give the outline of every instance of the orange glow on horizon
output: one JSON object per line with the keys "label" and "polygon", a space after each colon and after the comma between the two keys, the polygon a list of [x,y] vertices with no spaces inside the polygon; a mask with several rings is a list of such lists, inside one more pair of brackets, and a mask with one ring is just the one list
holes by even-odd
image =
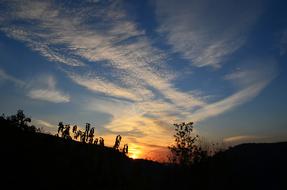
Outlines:
{"label": "orange glow on horizon", "polygon": [[151,148],[147,146],[139,145],[141,144],[130,143],[129,146],[129,150],[128,157],[132,158],[133,159],[143,159],[155,161],[165,163],[163,162],[167,162],[168,150],[167,148]]}
{"label": "orange glow on horizon", "polygon": [[133,159],[137,159],[142,157],[143,152],[142,151],[142,147],[138,145],[132,143],[130,144],[129,145],[129,151],[128,156]]}

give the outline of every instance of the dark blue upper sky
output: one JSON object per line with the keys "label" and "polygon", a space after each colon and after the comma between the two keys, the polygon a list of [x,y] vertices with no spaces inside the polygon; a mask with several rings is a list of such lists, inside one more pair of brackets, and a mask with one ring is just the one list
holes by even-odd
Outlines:
{"label": "dark blue upper sky", "polygon": [[43,127],[48,131],[55,131],[57,123],[61,121],[82,126],[85,122],[89,122],[96,127],[96,132],[112,142],[115,134],[123,134],[128,142],[144,152],[152,151],[152,145],[165,146],[172,140],[172,122],[195,121],[197,132],[208,139],[234,143],[250,141],[279,141],[287,139],[287,100],[287,68],[286,64],[287,52],[287,3],[283,1],[263,1],[258,0],[234,1],[230,0],[208,1],[177,0],[133,1],[92,0],[82,1],[30,1],[2,0],[0,4],[0,112],[11,114],[20,108],[33,117],[35,124]]}

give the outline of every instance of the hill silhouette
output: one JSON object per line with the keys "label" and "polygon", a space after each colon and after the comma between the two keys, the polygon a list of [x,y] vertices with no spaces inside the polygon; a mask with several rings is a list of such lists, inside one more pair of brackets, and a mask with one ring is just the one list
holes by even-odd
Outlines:
{"label": "hill silhouette", "polygon": [[86,144],[46,134],[20,130],[17,128],[0,124],[1,134],[0,147],[2,164],[1,171],[2,175],[1,180],[1,185],[10,189],[14,187],[48,189],[62,188],[99,189],[213,189],[287,189],[287,162],[287,143],[257,144],[242,144],[220,153],[188,168],[170,164],[162,164],[152,161],[138,159],[137,161],[129,158],[124,154],[112,148],[98,146],[93,144]]}

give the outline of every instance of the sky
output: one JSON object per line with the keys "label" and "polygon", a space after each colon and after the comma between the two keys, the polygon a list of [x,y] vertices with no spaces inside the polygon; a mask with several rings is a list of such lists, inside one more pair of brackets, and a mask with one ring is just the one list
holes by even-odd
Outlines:
{"label": "sky", "polygon": [[72,1],[0,0],[0,112],[8,115],[14,113],[19,109],[23,109],[27,116],[32,117],[33,124],[54,135],[60,121],[82,127],[88,122],[95,128],[95,136],[103,136],[108,147],[113,145],[116,135],[120,134],[123,138],[122,144],[129,143],[130,157],[139,158],[162,159],[167,147],[173,143],[173,123],[194,121],[194,132],[201,136],[204,142],[217,142],[230,145],[246,142],[275,142],[287,140],[287,22],[287,1],[273,0],[222,0],[218,1],[208,0],[148,0],[144,1],[120,0],[78,0]]}

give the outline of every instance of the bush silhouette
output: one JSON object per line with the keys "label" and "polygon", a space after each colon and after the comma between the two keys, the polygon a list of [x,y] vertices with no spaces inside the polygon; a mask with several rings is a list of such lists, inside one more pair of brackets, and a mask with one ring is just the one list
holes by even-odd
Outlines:
{"label": "bush silhouette", "polygon": [[205,151],[201,148],[198,139],[199,141],[199,136],[192,133],[193,131],[193,122],[186,123],[185,122],[178,124],[174,124],[175,129],[176,133],[174,136],[175,138],[175,144],[169,147],[171,154],[170,158],[169,158],[172,163],[176,163],[185,166],[189,166],[194,163],[198,162],[207,157],[207,151]]}
{"label": "bush silhouette", "polygon": [[38,132],[42,131],[40,129],[35,127],[34,125],[30,125],[31,121],[32,121],[31,118],[27,117],[25,115],[23,110],[18,110],[16,114],[15,115],[7,116],[6,118],[4,114],[0,117],[1,123],[5,123],[5,125],[7,125],[19,130],[27,132]]}

